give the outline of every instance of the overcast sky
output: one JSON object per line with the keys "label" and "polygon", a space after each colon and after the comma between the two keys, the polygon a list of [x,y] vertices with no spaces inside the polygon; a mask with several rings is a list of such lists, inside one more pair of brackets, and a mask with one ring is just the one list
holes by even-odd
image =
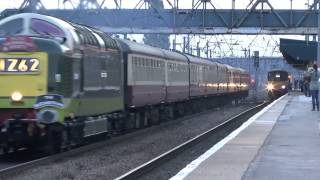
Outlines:
{"label": "overcast sky", "polygon": [[[200,41],[200,46],[204,47],[208,39],[215,44],[219,43],[219,48],[215,48],[215,56],[229,56],[233,55],[240,56],[244,56],[244,49],[251,49],[251,51],[259,50],[261,55],[270,56],[282,56],[278,48],[279,38],[280,36],[260,35],[258,36],[253,35],[249,36],[244,35],[240,36],[230,35],[217,35],[215,36],[193,36],[193,43],[195,47],[196,42]],[[45,7],[49,9],[58,7],[63,8],[71,8],[72,6],[70,2],[63,4],[62,2],[65,0],[41,0]],[[0,11],[7,8],[17,8],[21,5],[24,0],[0,0]],[[277,9],[290,9],[290,0],[269,0],[272,6]],[[212,0],[212,2],[216,8],[221,9],[231,9],[232,0]],[[292,0],[294,9],[306,9],[308,6],[308,1],[310,6],[315,0]],[[134,8],[141,0],[122,0],[122,8]],[[243,9],[247,7],[252,0],[235,0],[236,4],[236,8]],[[192,6],[192,0],[179,0],[179,8],[183,8],[190,9]],[[110,8],[116,7],[115,6],[114,0],[105,0],[105,7]],[[139,42],[142,42],[142,35],[130,35],[131,39],[135,39]],[[179,49],[182,43],[182,36],[177,36],[177,43],[181,43],[176,47]],[[282,36],[280,37],[285,37],[297,39],[303,39],[303,36]],[[77,6],[80,0],[68,0],[72,2],[73,6]],[[163,0],[164,4],[166,8],[170,8],[169,3],[165,0]],[[99,4],[104,0],[97,0]],[[170,2],[173,4],[174,0],[167,0]],[[231,47],[230,44],[238,44]],[[264,8],[269,8],[266,4]],[[171,36],[171,42],[174,36]],[[208,5],[208,8],[212,8],[212,7]]]}

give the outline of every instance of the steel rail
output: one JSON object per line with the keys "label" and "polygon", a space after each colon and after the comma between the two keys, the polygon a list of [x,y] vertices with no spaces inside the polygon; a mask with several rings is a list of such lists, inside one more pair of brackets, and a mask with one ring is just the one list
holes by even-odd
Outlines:
{"label": "steel rail", "polygon": [[19,164],[6,168],[0,170],[0,179],[13,175],[32,168],[35,167],[48,164],[51,163],[61,160],[65,159],[63,158],[74,156],[78,154],[86,152],[90,150],[98,148],[105,145],[107,143],[105,142],[101,143],[96,143],[79,147],[68,151],[57,154],[44,157],[30,161],[23,163]]}
{"label": "steel rail", "polygon": [[[107,140],[106,141],[96,142],[78,147],[72,149],[61,153],[43,157],[30,161],[15,165],[6,168],[0,169],[0,179],[11,176],[26,170],[43,165],[45,165],[56,162],[65,158],[69,158],[86,152],[104,147],[111,144],[119,143],[131,137],[132,136],[128,136],[125,135],[121,136],[117,136]],[[144,132],[145,131],[141,130],[133,133],[130,134],[132,135],[138,135]]]}
{"label": "steel rail", "polygon": [[[11,166],[6,168],[0,169],[0,179],[7,177],[9,177],[27,170],[43,165],[45,165],[56,162],[65,158],[67,158],[93,150],[98,149],[107,145],[121,142],[133,136],[139,135],[144,133],[152,128],[157,128],[157,125],[149,128],[144,129],[120,136],[115,137],[103,142],[98,142],[91,144],[72,149],[68,151],[53,155],[49,156],[42,157],[38,159]],[[210,110],[186,116],[177,119],[173,121],[169,121],[162,124],[165,126],[169,125],[173,123],[177,123],[200,115],[204,115],[213,111]],[[199,134],[198,136],[179,146],[175,148],[175,153],[178,153],[179,147],[184,146],[190,141],[195,142],[197,137],[201,138]],[[138,169],[138,168],[132,170],[130,174],[136,174],[135,170]],[[246,111],[232,118],[232,119],[246,113]],[[216,126],[216,128],[221,127],[227,122],[223,123],[223,124]],[[156,158],[161,160],[161,156],[165,156],[166,153]],[[247,110],[250,111],[258,106]],[[147,163],[141,166],[146,166]],[[160,160],[154,160],[157,162]],[[129,175],[131,176],[129,178],[133,176]],[[262,105],[257,105],[260,106]]]}
{"label": "steel rail", "polygon": [[126,173],[116,178],[115,180],[128,180],[137,179],[147,173],[168,161],[174,158],[182,152],[192,147],[202,141],[206,139],[210,136],[229,126],[232,123],[238,120],[247,116],[251,116],[267,105],[269,104],[269,102],[265,102],[261,104],[260,104],[233,117],[216,126],[197,136],[170,150],[153,159]]}

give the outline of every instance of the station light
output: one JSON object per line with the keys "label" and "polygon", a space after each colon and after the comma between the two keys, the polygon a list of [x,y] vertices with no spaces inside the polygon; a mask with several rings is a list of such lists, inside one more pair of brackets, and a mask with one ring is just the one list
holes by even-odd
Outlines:
{"label": "station light", "polygon": [[13,92],[11,95],[11,99],[14,101],[21,101],[23,97],[22,93],[18,92]]}
{"label": "station light", "polygon": [[282,85],[281,88],[284,89],[287,87],[284,85]]}

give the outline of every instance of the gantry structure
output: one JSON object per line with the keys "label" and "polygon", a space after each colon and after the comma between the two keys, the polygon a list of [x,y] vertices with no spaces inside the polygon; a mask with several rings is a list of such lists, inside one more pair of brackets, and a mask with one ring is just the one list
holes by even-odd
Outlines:
{"label": "gantry structure", "polygon": [[[292,4],[297,1],[304,1],[302,0],[287,0],[288,9],[278,9],[268,0],[247,0],[247,4],[241,9],[238,8],[239,0],[227,0],[231,6],[225,7],[221,7],[215,2],[222,0],[136,0],[134,4],[131,2],[135,0],[49,0],[56,3],[53,8],[46,4],[47,0],[21,0],[21,4],[18,9],[9,9],[2,12],[2,15],[9,15],[16,12],[37,12],[54,16],[66,20],[99,28],[111,34],[124,34],[125,37],[130,34],[144,34],[144,43],[168,49],[168,35],[174,36],[183,34],[179,41],[175,37],[171,43],[171,49],[180,49],[185,52],[198,55],[201,54],[209,58],[214,57],[234,56],[237,48],[242,53],[244,57],[249,57],[253,50],[258,45],[254,42],[259,34],[276,35],[312,35],[315,40],[315,36],[318,32],[318,6],[319,0],[304,0],[307,6],[305,9],[293,9]],[[233,36],[238,34],[254,36],[251,42],[243,47],[238,39],[233,40]],[[278,50],[278,42],[273,38],[269,38],[263,46],[271,46],[271,54]],[[205,36],[205,42],[201,44],[200,42],[203,36]],[[183,5],[187,2],[188,6]],[[264,55],[264,51],[260,54]]]}
{"label": "gantry structure", "polygon": [[[308,34],[313,35],[318,33],[318,10],[317,5],[320,0],[314,0],[310,3],[308,8],[302,10],[292,9],[292,3],[299,0],[290,0],[290,9],[275,9],[273,5],[267,0],[249,0],[248,4],[245,9],[238,9],[235,7],[237,0],[229,0],[233,4],[231,9],[217,8],[214,4],[214,0],[192,0],[191,7],[182,9],[179,6],[186,1],[176,0],[162,0],[167,4],[169,8],[164,9],[161,0],[140,0],[130,9],[124,9],[122,6],[126,0],[57,0],[59,9],[50,9],[45,7],[41,0],[24,0],[19,10],[30,11],[35,11],[54,16],[67,20],[97,27],[107,32],[113,33],[128,34],[132,33],[137,34],[234,34]],[[62,9],[67,5],[73,9]]]}

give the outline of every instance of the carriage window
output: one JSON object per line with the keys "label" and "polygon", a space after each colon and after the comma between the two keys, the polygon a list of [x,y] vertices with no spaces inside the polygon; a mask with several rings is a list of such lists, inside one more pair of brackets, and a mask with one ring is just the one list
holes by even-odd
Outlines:
{"label": "carriage window", "polygon": [[151,67],[151,59],[146,59],[147,63],[147,67]]}
{"label": "carriage window", "polygon": [[65,35],[63,31],[57,26],[53,24],[43,20],[37,19],[32,19],[31,22],[30,28],[33,33],[38,34],[45,35],[49,35],[59,37],[65,37]]}
{"label": "carriage window", "polygon": [[21,18],[17,19],[15,19],[11,21],[5,23],[1,25],[0,26],[0,36],[4,36],[17,34],[22,32],[23,28],[23,19]]}

